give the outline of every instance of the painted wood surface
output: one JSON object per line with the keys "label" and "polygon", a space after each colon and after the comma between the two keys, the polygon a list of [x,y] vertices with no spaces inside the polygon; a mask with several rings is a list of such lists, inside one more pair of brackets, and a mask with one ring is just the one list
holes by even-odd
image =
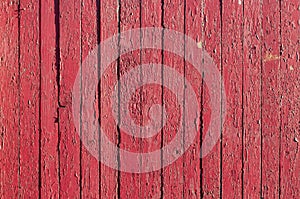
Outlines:
{"label": "painted wood surface", "polygon": [[[0,177],[0,198],[300,198],[300,158],[299,154],[300,128],[300,102],[299,27],[300,5],[298,0],[285,1],[281,0],[232,0],[228,1],[206,0],[79,0],[9,0],[0,2]],[[193,69],[193,65],[184,58],[190,54],[185,43],[188,37],[192,38],[203,55],[207,52],[214,62],[224,84],[226,113],[218,118],[224,122],[218,133],[220,137],[208,155],[201,158],[201,146],[209,128],[212,111],[210,89],[205,81],[205,73],[197,74]],[[120,47],[116,52],[121,52],[121,46],[138,42],[141,48],[122,55],[111,63],[108,68],[103,67],[104,58],[100,56],[88,68],[89,78],[96,79],[103,73],[92,99],[94,109],[92,113],[86,111],[84,104],[91,99],[84,96],[92,90],[90,83],[82,80],[85,74],[85,61],[98,44],[124,31],[147,27],[159,27],[177,31],[185,35],[176,41],[169,40],[165,30],[156,36],[137,34],[128,38],[118,37],[111,44]],[[180,122],[180,116],[188,105],[186,97],[188,80],[193,82],[195,94],[199,101],[199,114],[194,122],[198,130],[191,146],[186,147],[189,132],[183,127],[183,138],[179,145],[187,149],[176,161],[166,167],[162,166],[169,152],[161,151],[158,164],[162,167],[154,172],[151,158],[143,159],[141,154],[160,149],[171,142],[179,126],[187,124],[185,116]],[[114,118],[112,105],[119,114],[125,107],[136,124],[142,126],[150,122],[152,105],[165,106],[165,112],[155,119],[166,125],[150,138],[133,137],[120,127],[126,119],[119,116]],[[127,85],[117,81],[142,64],[149,64],[147,69],[139,67],[138,74],[128,84],[147,82],[152,76],[156,76],[156,84],[145,85],[135,91],[128,105],[121,98],[122,92],[126,92]],[[105,151],[113,151],[113,146],[104,146],[104,151],[100,149],[104,142],[99,129],[88,135],[84,131],[99,123],[109,138],[119,149],[116,153],[115,169],[100,161],[106,155]],[[80,126],[76,127],[73,120],[73,86],[78,73],[80,78]],[[165,86],[175,78],[167,75],[170,66],[185,79],[172,91]],[[124,171],[130,161],[138,161],[140,168],[147,168],[151,172],[141,173]],[[183,44],[184,57],[164,50],[166,46],[182,49],[176,44]],[[128,160],[122,156],[122,150],[138,153],[137,160]],[[149,39],[158,42],[155,49],[143,49]],[[119,102],[113,105],[111,99],[115,88]],[[95,52],[100,55],[109,50],[102,47]],[[140,135],[150,133],[149,129],[141,128]],[[96,155],[90,153],[89,146],[97,151]],[[176,98],[183,89],[184,97]],[[159,64],[159,73],[155,68],[154,64]],[[180,152],[174,150],[174,156]]]}

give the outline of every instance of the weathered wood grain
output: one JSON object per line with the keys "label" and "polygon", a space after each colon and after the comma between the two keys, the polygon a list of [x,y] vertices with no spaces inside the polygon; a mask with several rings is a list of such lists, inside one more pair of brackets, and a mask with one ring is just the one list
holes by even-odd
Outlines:
{"label": "weathered wood grain", "polygon": [[[221,56],[222,52],[221,45],[221,6],[220,1],[214,0],[203,0],[203,39],[203,47],[213,59],[216,65],[221,73],[222,74]],[[202,159],[202,172],[203,194],[203,198],[217,198],[221,196],[221,147],[221,143],[222,142],[218,141],[213,149],[207,156]],[[210,109],[209,98],[209,93],[208,88],[203,86],[203,129],[202,141],[205,135],[205,130],[208,126],[211,117],[205,117],[205,115],[209,114]],[[220,129],[221,134],[222,129]]]}
{"label": "weathered wood grain", "polygon": [[280,64],[280,5],[278,1],[266,0],[262,2],[262,28],[263,32],[262,55],[262,68],[261,72],[262,82],[262,108],[261,106],[262,112],[262,155],[262,198],[279,198],[279,169],[280,125],[280,86],[279,82]]}
{"label": "weathered wood grain", "polygon": [[259,198],[261,194],[261,120],[261,63],[262,59],[261,55],[262,35],[262,17],[261,13],[262,8],[260,3],[259,5],[256,1],[244,1],[244,11],[243,56],[244,69],[243,76],[243,112],[244,110],[243,119],[243,194],[245,198]]}
{"label": "weathered wood grain", "polygon": [[81,192],[81,184],[82,178],[80,152],[80,137],[79,139],[80,129],[75,129],[75,128],[72,118],[72,88],[77,74],[80,69],[81,53],[81,32],[82,30],[80,25],[81,21],[81,2],[76,0],[72,1],[67,1],[61,0],[59,3],[59,37],[60,53],[59,84],[59,136],[59,168],[60,192],[59,194],[61,198],[80,198]]}
{"label": "weathered wood grain", "polygon": [[[53,0],[14,0],[0,2],[0,198],[260,198],[296,198],[300,195],[299,122],[300,99],[299,48],[299,0],[284,1],[269,0],[253,1],[233,0],[229,1],[207,0],[141,0]],[[201,76],[206,74],[197,74],[190,63],[185,62],[183,57],[161,50],[149,49],[137,50],[123,55],[103,71],[100,58],[86,68],[82,68],[85,59],[97,44],[118,33],[140,27],[163,27],[181,32],[193,38],[199,47],[208,52],[222,74],[225,87],[227,115],[220,116],[224,123],[220,140],[209,154],[200,160],[200,149],[211,119],[210,90]],[[178,99],[177,95],[186,85],[177,85],[177,90],[171,91],[165,87],[172,79],[166,73],[166,67],[174,68],[189,81],[193,82],[194,90],[200,102],[199,131],[194,142],[182,156],[169,166],[153,172],[135,174],[121,171],[130,162],[118,153],[113,158],[117,157],[116,166],[120,171],[106,166],[98,159],[112,149],[105,145],[95,158],[88,150],[89,146],[101,147],[100,132],[85,133],[99,121],[103,131],[118,148],[138,153],[147,153],[167,145],[174,136],[180,125],[186,125],[185,121],[180,121],[180,105],[186,106],[185,99]],[[116,122],[112,113],[115,105],[119,110],[128,109],[135,123],[142,126],[148,123],[150,107],[158,103],[166,108],[167,122],[163,129],[151,138],[134,138],[117,125],[123,124],[124,118],[119,117]],[[94,80],[102,73],[98,88],[98,93],[94,93],[94,113],[87,113],[84,109],[84,103],[89,103],[85,95],[92,90],[88,81],[82,81],[82,105],[79,128],[75,128],[72,113],[72,91],[75,78],[78,73],[87,74]],[[129,105],[119,99],[119,104],[112,104],[112,94],[117,83],[119,95],[127,92],[126,85],[118,84],[118,80],[139,64],[165,64],[159,73],[150,65],[147,69],[140,69],[137,77],[130,78],[131,84],[149,80],[149,74],[159,77],[156,85],[145,85],[132,95],[132,100]],[[132,35],[130,41],[139,43],[143,49],[143,42],[152,35]],[[177,45],[185,40],[171,42],[165,38],[160,45]],[[150,168],[151,159],[140,162],[142,168]],[[129,43],[120,38],[113,41],[115,45]],[[109,50],[100,48],[99,54]],[[185,137],[181,145],[185,147]],[[189,136],[185,131],[183,136]]]}
{"label": "weathered wood grain", "polygon": [[57,51],[59,51],[56,40],[57,36],[55,20],[56,20],[55,9],[57,9],[57,5],[55,5],[55,1],[46,0],[41,2],[40,7],[40,26],[41,52],[41,66],[40,64],[41,76],[41,114],[40,118],[41,122],[41,131],[40,162],[40,173],[41,177],[40,196],[43,198],[59,198],[59,179],[58,140],[58,96],[57,73],[59,65],[57,60],[59,59]]}
{"label": "weathered wood grain", "polygon": [[20,89],[19,93],[20,101],[20,185],[19,183],[20,191],[20,197],[29,198],[31,197],[36,198],[39,196],[39,185],[40,181],[39,170],[39,159],[40,137],[40,46],[39,7],[39,2],[32,0],[22,0],[20,3],[20,41],[19,45],[20,51]]}
{"label": "weathered wood grain", "polygon": [[226,97],[226,116],[224,116],[224,127],[222,133],[222,187],[222,198],[242,198],[242,136],[243,127],[242,122],[243,106],[242,102],[243,76],[243,58],[241,55],[243,48],[243,8],[242,1],[238,1],[232,0],[233,1],[224,2],[222,5],[222,68]]}
{"label": "weathered wood grain", "polygon": [[280,175],[280,196],[283,198],[297,198],[300,194],[300,155],[299,151],[300,123],[300,91],[299,86],[300,88],[299,41],[299,16],[300,18],[299,9],[299,1],[295,0],[290,1],[282,1],[280,5],[281,9],[281,53],[280,82],[282,91],[281,108],[281,147]]}
{"label": "weathered wood grain", "polygon": [[0,172],[0,198],[17,198],[19,194],[19,145],[20,141],[19,136],[20,129],[19,120],[20,122],[19,95],[20,76],[19,69],[19,32],[18,1],[7,2],[3,0],[0,4],[0,97]]}
{"label": "weathered wood grain", "polygon": [[[99,123],[98,117],[94,118],[95,115],[98,116],[98,93],[93,93],[94,97],[94,101],[93,101],[95,109],[92,113],[85,111],[83,107],[80,114],[81,116],[81,175],[82,176],[81,185],[82,188],[81,195],[82,198],[100,198],[99,171],[99,163],[97,157],[93,157],[93,155],[88,151],[87,147],[92,148],[98,148],[94,151],[99,151],[99,131],[92,131],[94,125]],[[97,6],[96,1],[92,0],[81,0],[81,5],[81,64],[86,64],[81,68],[82,76],[88,73],[87,77],[91,79],[98,79],[98,60],[96,60],[89,65],[84,62],[90,51],[94,50],[97,46],[98,37],[97,30]],[[82,88],[84,88],[82,92],[82,104],[89,103],[93,103],[87,100],[93,85],[88,84],[89,81],[82,80]]]}

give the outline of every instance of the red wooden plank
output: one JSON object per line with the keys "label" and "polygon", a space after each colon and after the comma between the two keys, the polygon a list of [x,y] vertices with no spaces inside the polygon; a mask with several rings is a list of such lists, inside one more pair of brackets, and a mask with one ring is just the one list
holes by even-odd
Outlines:
{"label": "red wooden plank", "polygon": [[[82,43],[82,61],[84,61],[87,55],[96,47],[97,43],[97,6],[96,1],[84,0],[81,3],[81,25],[82,33],[81,31]],[[99,198],[99,167],[98,160],[90,154],[85,145],[82,145],[81,158],[81,164],[82,180],[81,184],[82,188],[81,194],[83,198]],[[98,113],[96,108],[94,113],[90,113],[82,110],[81,114],[82,122],[82,134],[81,136],[83,143],[88,143],[90,148],[95,147],[99,150],[99,132],[90,132],[92,128],[91,127],[99,122],[97,118],[96,119],[92,118]],[[95,60],[95,65],[88,65],[88,70],[85,68],[82,69],[82,73],[88,72],[88,78],[94,79],[98,79],[98,65]],[[86,88],[82,92],[83,97],[82,102],[83,104],[87,103],[85,97],[86,92],[89,92],[89,86],[95,86],[93,85],[85,85],[86,81],[82,80],[82,88]],[[97,93],[94,93],[95,97],[94,101],[95,107],[98,107]]]}
{"label": "red wooden plank", "polygon": [[[203,0],[204,28],[203,43],[204,48],[209,54],[213,59],[220,72],[221,70],[221,19],[220,10],[221,6],[219,1],[215,0]],[[216,198],[220,197],[220,182],[221,178],[220,173],[220,163],[221,159],[220,154],[220,142],[217,142],[215,146],[211,152],[205,157],[202,160],[203,198],[210,198],[214,197]],[[203,95],[203,116],[206,115],[209,110],[209,106],[208,101],[209,97],[208,90],[204,88]],[[203,117],[203,124],[204,134],[208,122],[206,118],[207,117]],[[200,41],[199,46],[203,45]],[[205,135],[203,134],[202,141]]]}
{"label": "red wooden plank", "polygon": [[279,71],[280,63],[280,48],[279,44],[280,40],[280,6],[278,1],[274,0],[266,0],[262,2],[262,17],[263,15],[262,23],[263,35],[262,56],[263,60],[262,65],[262,118],[262,181],[262,198],[279,198],[279,162],[280,130],[280,105],[280,90],[279,77],[280,69]]}
{"label": "red wooden plank", "polygon": [[57,77],[56,44],[55,10],[56,6],[54,1],[46,0],[41,2],[41,19],[41,70],[41,114],[40,118],[41,122],[41,144],[40,148],[41,154],[41,193],[41,198],[58,198],[59,194],[58,167],[58,153],[57,149],[58,139],[58,120],[57,122],[58,114],[57,112],[58,108],[58,100]]}
{"label": "red wooden plank", "polygon": [[[141,7],[141,27],[161,27],[162,17],[163,11],[162,13],[161,1],[143,0]],[[143,198],[162,198],[161,183],[161,170],[141,174],[141,186],[140,184],[141,196]],[[149,89],[143,88],[141,90],[142,95],[142,99],[148,99],[145,101],[141,101],[142,115],[146,115],[148,110],[145,110],[146,107],[154,104],[147,104],[147,101],[154,101],[154,99],[158,99],[160,104],[162,104],[161,100],[162,96],[161,89],[159,91],[154,89],[152,90],[156,92],[149,92]],[[154,50],[146,49],[141,51],[141,64],[155,63],[160,64],[162,60],[162,54],[161,50]],[[157,150],[160,149],[161,145],[162,138],[161,131],[159,131],[154,138],[146,142],[142,142],[141,150],[147,152],[153,149]],[[149,75],[145,70],[141,69],[141,77],[146,83]],[[147,162],[142,162],[142,168],[149,168],[151,163],[151,159]],[[158,78],[156,82],[157,84],[162,85],[162,78]],[[154,69],[152,72],[150,67],[148,69],[152,74],[156,74],[158,77],[162,77],[158,74],[157,75]],[[145,37],[151,37],[151,35],[143,35],[142,42]],[[163,118],[152,118],[156,120],[160,120]],[[160,40],[160,38],[153,37],[153,39],[157,39]],[[148,132],[142,131],[142,135]],[[143,117],[142,116],[142,122],[144,122]],[[162,42],[159,43],[162,44]]]}
{"label": "red wooden plank", "polygon": [[[100,115],[100,124],[106,134],[107,132],[114,143],[118,143],[118,135],[117,128],[113,122],[109,122],[109,120],[107,117],[111,111],[108,107],[111,103],[108,94],[110,91],[109,87],[117,81],[117,62],[115,62],[109,66],[110,70],[101,77],[100,84],[101,88]],[[103,1],[99,1],[100,5],[100,38],[102,42],[109,38],[118,33],[118,18],[119,8],[118,1],[112,0],[107,0]],[[106,198],[118,198],[118,171],[115,170],[108,167],[101,163],[100,168],[100,192],[101,197]],[[105,150],[112,150],[105,146]],[[101,48],[100,51],[105,51],[105,49]],[[103,67],[101,64],[101,71]],[[100,140],[100,144],[103,142]],[[100,156],[103,154],[101,152]],[[114,44],[117,45],[117,43]]]}
{"label": "red wooden plank", "polygon": [[226,101],[227,109],[224,126],[222,140],[222,197],[227,198],[242,198],[242,113],[242,88],[243,76],[242,72],[243,64],[243,58],[241,55],[243,44],[242,38],[243,10],[243,6],[241,1],[233,1],[227,2],[222,4],[222,66],[226,97]]}
{"label": "red wooden plank", "polygon": [[19,61],[18,42],[19,44],[18,33],[18,1],[2,1],[0,4],[0,97],[0,171],[0,198],[17,198],[19,194],[18,190],[19,174],[19,116],[20,118],[19,109],[19,67],[18,65]]}
{"label": "red wooden plank", "polygon": [[22,0],[20,3],[20,81],[20,149],[20,195],[25,198],[32,197],[37,198],[39,195],[39,149],[40,127],[40,78],[39,33],[39,2],[32,0]]}
{"label": "red wooden plank", "polygon": [[[200,151],[201,141],[201,137],[203,129],[203,122],[199,126],[201,130],[198,132],[193,144],[191,146],[185,153],[183,157],[184,167],[183,166],[184,179],[184,183],[183,198],[200,198],[202,195],[202,159],[198,158],[201,156]],[[186,1],[185,12],[185,34],[193,39],[198,43],[200,48],[202,44],[203,40],[203,13],[202,1],[192,0],[190,1]],[[194,85],[198,85],[197,91],[196,95],[201,102],[201,106],[203,105],[202,98],[203,91],[202,84],[202,79],[196,77],[192,70],[190,70],[190,67],[195,67],[189,65],[189,63],[185,62],[185,75],[186,81],[191,81]],[[188,136],[188,131],[187,133],[185,129],[185,137]],[[200,115],[201,118],[200,121],[203,121],[203,117],[204,116]],[[200,114],[202,114],[204,110],[200,110]],[[190,49],[186,49],[187,52]]]}
{"label": "red wooden plank", "polygon": [[[182,197],[184,187],[183,158],[182,156],[170,165],[163,169],[163,197],[168,198],[175,198]],[[164,0],[163,5],[163,26],[168,29],[175,30],[179,32],[184,33],[184,0]],[[171,82],[173,80],[168,78],[180,78],[178,77],[170,77],[170,75],[166,75],[164,72],[166,67],[169,67],[173,68],[179,73],[183,76],[184,74],[184,57],[173,56],[175,55],[165,51],[164,51],[163,56],[163,64],[167,66],[163,68],[163,85],[168,84],[169,80]],[[183,121],[177,119],[176,114],[174,118],[171,112],[166,112],[167,121],[164,127],[163,134],[163,143],[166,144],[172,139],[175,133],[179,133],[177,131],[182,124],[183,126]],[[164,87],[163,92],[163,103],[166,106],[170,106],[170,110],[176,113],[180,107],[175,106],[183,106],[184,102],[184,98],[180,98],[175,94],[184,88],[184,84],[181,85],[177,85],[179,91],[171,90],[174,95],[175,99],[173,97]],[[183,40],[174,42],[173,44],[167,43],[168,39],[163,40],[165,45],[171,46],[175,44],[179,48],[184,45],[184,38],[181,39]],[[163,151],[162,158],[164,159],[166,155]],[[184,146],[183,139],[181,143],[182,148]],[[168,34],[163,36],[168,37]],[[173,102],[176,100],[177,104]]]}
{"label": "red wooden plank", "polygon": [[73,1],[65,1],[63,0],[59,2],[60,21],[59,19],[60,31],[59,39],[60,51],[60,60],[59,87],[59,135],[60,137],[59,142],[60,182],[60,197],[65,198],[67,197],[72,198],[79,198],[81,189],[80,187],[81,177],[80,164],[81,166],[80,157],[80,146],[79,129],[75,129],[72,119],[72,92],[73,84],[79,69],[81,53],[81,35],[80,37],[81,30],[80,23],[81,7],[80,1],[75,0]]}
{"label": "red wooden plank", "polygon": [[281,71],[281,78],[280,78],[282,93],[283,91],[281,102],[281,145],[280,184],[281,182],[280,188],[281,192],[280,196],[283,198],[297,198],[300,194],[300,160],[299,151],[300,129],[299,125],[300,111],[300,102],[299,98],[300,94],[300,87],[299,46],[299,1],[295,0],[289,1],[281,1],[281,49],[282,55],[280,73]]}
{"label": "red wooden plank", "polygon": [[[128,0],[124,1],[120,1],[120,16],[119,20],[120,26],[120,32],[136,28],[140,28],[140,1],[132,0]],[[130,173],[120,172],[119,180],[120,186],[120,196],[124,197],[129,198],[135,197],[141,195],[141,174],[135,173]],[[120,57],[119,68],[119,77],[126,76],[128,71],[141,64],[140,53],[138,50],[125,54]],[[140,139],[130,136],[125,135],[130,132],[123,131],[120,127],[120,135],[119,139],[120,147],[121,148],[127,151],[133,151],[139,153],[141,152],[141,146]],[[131,119],[139,120],[140,111],[136,108],[139,106],[134,106],[137,107],[129,110],[129,111],[136,114]],[[119,106],[121,112],[125,109],[128,109],[129,105],[124,103],[123,99],[119,99]],[[128,84],[134,84],[141,81],[140,77],[134,77],[130,78]],[[140,43],[138,35],[134,35],[128,39],[131,41]],[[123,165],[129,164],[128,160],[123,160],[121,156],[120,164],[120,168],[124,167]],[[124,88],[128,86],[120,84],[120,95],[124,92],[129,92]],[[119,120],[119,124],[124,123],[124,118],[120,116]],[[121,47],[125,43],[129,42],[121,39],[120,42]],[[127,186],[123,185],[127,184]]]}
{"label": "red wooden plank", "polygon": [[244,100],[243,98],[244,112],[243,120],[244,130],[244,154],[243,158],[244,163],[243,186],[243,193],[245,198],[260,198],[261,178],[261,47],[262,33],[261,4],[258,4],[257,1],[251,0],[253,1],[244,1],[244,53],[244,84],[243,91]]}

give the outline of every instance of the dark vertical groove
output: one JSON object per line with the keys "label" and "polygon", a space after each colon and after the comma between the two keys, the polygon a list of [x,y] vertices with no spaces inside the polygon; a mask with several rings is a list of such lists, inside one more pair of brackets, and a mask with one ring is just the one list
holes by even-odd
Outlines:
{"label": "dark vertical groove", "polygon": [[120,155],[120,145],[121,141],[120,124],[121,120],[120,115],[120,77],[120,42],[121,36],[120,38],[121,26],[121,0],[118,0],[118,49],[117,68],[117,72],[118,90],[118,122],[117,127],[118,137],[117,142],[118,140],[117,147],[118,147],[117,154],[118,168],[117,185],[117,197],[120,199],[121,197],[120,189],[121,183],[121,174],[120,170],[121,166]]}
{"label": "dark vertical groove", "polygon": [[60,103],[60,63],[61,60],[60,59],[60,4],[59,0],[54,0],[54,5],[55,19],[56,39],[56,45],[55,50],[56,56],[55,54],[56,59],[56,63],[55,63],[57,71],[56,82],[57,80],[58,95],[57,99],[58,105],[57,111],[58,133],[58,142],[57,146],[58,158],[58,196],[60,199],[60,188],[61,184],[60,169],[60,144],[61,140],[60,125],[60,110],[59,112],[60,107],[62,107]]}
{"label": "dark vertical groove", "polygon": [[[143,113],[142,109],[143,103],[142,99],[143,91],[141,88],[140,93],[140,99],[139,97],[140,103],[140,125],[142,126],[143,119],[142,115]],[[140,0],[139,5],[139,11],[140,23],[139,25],[141,29],[142,27],[142,6],[143,0]],[[143,35],[142,34],[142,30],[140,30],[140,51],[139,49],[140,57],[140,65],[142,65],[142,39]],[[140,198],[144,198],[140,196],[142,196],[141,185],[141,176],[143,175],[138,175],[139,177],[139,188]],[[140,83],[141,85],[143,81],[142,67],[140,69]],[[143,165],[141,155],[140,158],[140,172],[142,171]],[[142,144],[142,140],[140,138],[139,140],[139,144],[141,152],[143,148]],[[140,128],[140,135],[142,135],[142,128]]]}
{"label": "dark vertical groove", "polygon": [[[101,0],[97,0],[96,2],[97,22],[97,37],[98,55],[97,59],[98,63],[98,66],[97,64],[98,69],[97,74],[98,72],[98,77],[100,77],[101,73],[101,48],[100,50],[101,35],[100,30],[101,32]],[[101,198],[101,157],[101,141],[100,128],[98,131],[98,145],[99,143],[98,150],[99,150],[98,155],[98,166],[99,172],[98,170],[99,178],[99,186],[98,184],[99,190],[99,198]],[[99,78],[98,90],[98,103],[99,117],[99,121],[98,121],[101,127],[101,78]]]}
{"label": "dark vertical groove", "polygon": [[[163,126],[163,113],[164,115],[163,108],[164,101],[163,99],[164,95],[163,88],[164,80],[163,76],[164,72],[163,68],[164,60],[164,27],[165,29],[164,22],[164,0],[161,0],[161,25],[163,29],[162,32],[162,48],[161,52],[162,58],[162,65],[161,69],[162,83],[161,90],[162,88],[162,94],[161,98],[162,104],[162,112],[161,123]],[[161,147],[160,145],[161,151],[161,170],[160,174],[161,180],[161,185],[160,190],[161,194],[160,198],[163,199],[164,197],[164,186],[163,165],[163,144],[164,132],[162,127],[161,132]]]}
{"label": "dark vertical groove", "polygon": [[185,157],[184,152],[186,151],[185,146],[185,132],[186,134],[185,127],[185,119],[186,121],[185,114],[185,109],[186,111],[185,102],[186,104],[185,98],[186,94],[185,90],[186,84],[186,49],[186,33],[187,35],[186,28],[186,0],[184,0],[184,28],[183,26],[184,32],[184,41],[183,39],[184,45],[184,75],[183,73],[184,78],[184,82],[183,87],[184,91],[183,96],[183,115],[182,119],[183,119],[182,123],[183,127],[183,173],[182,171],[183,177],[183,193],[182,198],[185,198],[185,192],[186,188],[185,184],[186,180],[184,170],[185,172]]}
{"label": "dark vertical groove", "polygon": [[39,165],[38,164],[39,174],[39,178],[38,182],[39,188],[39,198],[41,198],[42,177],[41,160],[41,142],[42,134],[41,111],[42,97],[41,95],[42,85],[42,66],[41,62],[42,56],[41,50],[42,52],[41,43],[42,42],[41,37],[42,33],[41,32],[41,0],[39,0],[39,10],[38,14],[39,22],[39,70],[40,74],[39,81],[39,155],[38,159]]}
{"label": "dark vertical groove", "polygon": [[[201,98],[200,117],[200,157],[200,197],[201,199],[204,198],[203,179],[203,159],[202,155],[203,155],[201,147],[203,142],[204,128],[204,118],[203,114],[204,106],[204,72],[202,73],[201,92]],[[203,42],[204,40],[204,0],[201,0],[201,40],[199,41]],[[204,64],[204,46],[202,49],[202,64]]]}
{"label": "dark vertical groove", "polygon": [[[282,147],[281,149],[282,143],[282,109],[282,98],[280,95],[280,112],[279,110],[280,116],[280,132],[279,143],[280,141],[279,148],[279,199],[281,198],[281,164],[282,164],[281,159],[281,153]],[[280,18],[280,31],[279,29],[280,35],[280,52],[279,69],[280,70],[281,70],[282,64],[281,60],[282,52],[282,2],[283,1],[279,0]],[[279,82],[281,82],[281,74],[279,77]],[[282,89],[280,84],[280,93]]]}
{"label": "dark vertical groove", "polygon": [[80,135],[80,150],[79,154],[80,158],[79,164],[80,168],[80,177],[79,181],[80,195],[80,199],[82,198],[82,189],[83,191],[82,184],[82,149],[82,114],[82,103],[83,99],[82,94],[82,8],[83,4],[82,0],[80,0],[80,35],[80,55],[80,127],[79,131]]}
{"label": "dark vertical groove", "polygon": [[262,77],[263,69],[263,54],[262,50],[263,42],[262,44],[263,34],[263,22],[262,9],[263,3],[262,5],[262,0],[260,0],[260,21],[260,42],[260,80],[260,118],[260,127],[261,135],[260,133],[261,139],[260,158],[260,197],[263,198],[263,181],[262,177],[263,161],[262,163],[263,157],[263,153],[262,155],[263,149],[263,136],[262,122],[263,124],[262,117],[262,113],[263,99],[262,95],[263,87]]}
{"label": "dark vertical groove", "polygon": [[18,15],[18,198],[22,197],[21,196],[21,192],[20,173],[20,142],[21,130],[20,126],[21,122],[20,117],[20,110],[21,96],[20,98],[21,90],[21,66],[20,59],[21,55],[20,46],[21,42],[19,41],[21,40],[20,33],[20,26],[21,28],[20,21],[20,0],[18,0],[18,7],[17,11]]}
{"label": "dark vertical groove", "polygon": [[[223,121],[223,100],[222,93],[221,97],[221,121],[220,138],[220,198],[222,199],[222,193],[223,185],[222,181],[223,177],[223,144],[223,125],[222,127]],[[220,4],[220,22],[221,36],[221,40],[220,59],[221,77],[221,81],[222,83],[223,81],[223,41],[222,43],[223,35],[223,13],[222,15],[223,7],[222,0],[219,0]],[[221,82],[221,93],[222,91],[223,93],[223,87]]]}
{"label": "dark vertical groove", "polygon": [[244,4],[244,0],[243,0],[242,5],[243,9],[242,18],[242,57],[243,55],[242,64],[242,188],[241,192],[242,196],[242,199],[244,199],[244,171],[245,167],[244,162],[244,148],[245,140],[244,129],[244,79],[245,75],[244,62],[244,50],[245,36],[244,29],[245,25]]}
{"label": "dark vertical groove", "polygon": [[[201,98],[200,117],[200,145],[201,147],[203,141],[203,137],[204,131],[203,133],[204,127],[204,115],[203,117],[204,111],[204,72],[202,73],[201,90],[200,96]],[[203,168],[202,151],[200,147],[200,198],[204,198],[203,185]]]}

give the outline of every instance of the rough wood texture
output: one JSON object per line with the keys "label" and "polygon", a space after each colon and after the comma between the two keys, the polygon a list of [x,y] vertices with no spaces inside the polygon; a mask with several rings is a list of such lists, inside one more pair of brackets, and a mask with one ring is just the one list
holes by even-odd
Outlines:
{"label": "rough wood texture", "polygon": [[55,7],[56,9],[55,1],[49,0],[41,1],[41,21],[41,30],[40,34],[41,38],[41,106],[41,140],[40,156],[41,160],[40,164],[41,185],[40,189],[42,198],[57,198],[59,195],[59,182],[58,180],[59,174],[58,167],[59,169],[58,150],[58,102],[57,104],[58,97],[57,72],[58,71],[57,54],[56,37],[55,14]]}
{"label": "rough wood texture", "polygon": [[0,172],[0,198],[17,198],[19,194],[19,144],[20,142],[19,137],[20,123],[19,95],[19,87],[20,83],[19,74],[19,31],[18,8],[18,1],[7,2],[3,1],[0,4],[0,97]]}
{"label": "rough wood texture", "polygon": [[38,191],[40,177],[39,174],[39,159],[40,137],[40,60],[40,47],[39,34],[40,30],[39,21],[39,2],[34,0],[22,0],[20,3],[20,61],[20,86],[19,90],[20,104],[20,163],[20,179],[19,183],[20,193],[23,197],[28,198],[32,197],[35,198],[39,196],[39,189]]}
{"label": "rough wood texture", "polygon": [[[300,159],[299,155],[300,125],[299,8],[299,0],[280,1],[274,0],[233,0],[227,1],[209,0],[47,0],[3,0],[0,6],[0,198],[250,198],[300,198]],[[212,111],[209,89],[201,74],[195,72],[192,65],[177,55],[158,49],[136,50],[125,54],[115,61],[104,71],[99,58],[84,71],[83,67],[85,59],[96,45],[121,32],[141,27],[163,27],[181,32],[194,39],[198,48],[206,51],[211,56],[222,75],[226,97],[227,114],[222,117],[224,124],[220,131],[221,137],[210,153],[202,159],[200,148],[207,131]],[[84,133],[94,125],[99,122],[110,141],[122,149],[138,153],[157,150],[166,145],[173,139],[178,127],[187,123],[180,120],[180,106],[186,107],[185,98],[176,98],[180,90],[188,88],[184,84],[176,85],[174,92],[165,87],[174,77],[168,77],[166,68],[170,66],[195,85],[194,91],[200,103],[199,116],[195,122],[199,130],[193,143],[179,159],[165,168],[142,174],[119,171],[102,164],[99,160],[106,152],[101,150],[95,158],[88,150],[90,146],[100,147],[104,140],[99,140],[100,132]],[[132,120],[139,125],[146,125],[149,119],[149,110],[154,104],[165,105],[167,115],[166,124],[155,136],[148,138],[134,138],[126,133],[120,126],[126,118],[119,117],[116,122],[113,116],[113,107],[129,110]],[[84,103],[90,99],[85,97],[91,90],[89,82],[81,81],[81,97],[80,126],[75,129],[72,112],[72,89],[77,74],[84,75],[86,71],[92,80],[104,72],[93,98],[94,112],[85,112]],[[137,90],[129,104],[121,100],[115,104],[110,100],[116,84],[119,96],[127,92],[127,84],[116,82],[139,64],[150,64],[149,68],[139,69],[139,76],[130,78],[131,84],[149,80],[151,75],[157,77],[157,84],[148,84]],[[149,35],[132,35],[129,41],[138,42],[143,47],[146,38],[157,39]],[[115,164],[121,169],[130,163],[118,151]],[[160,48],[171,44],[181,50],[180,40],[174,41],[164,38]],[[141,169],[150,166],[151,159],[140,162]],[[116,46],[127,43],[122,37],[113,41]],[[158,73],[151,64],[165,64]],[[104,146],[104,150],[113,151],[109,146]],[[109,50],[101,48],[99,54]],[[163,121],[164,115],[155,119]],[[185,147],[185,139],[179,144]],[[161,159],[167,155],[162,151]],[[185,138],[190,135],[183,131]]]}
{"label": "rough wood texture", "polygon": [[[203,47],[209,54],[213,58],[216,65],[222,74],[221,59],[222,52],[221,49],[221,12],[222,5],[220,1],[216,0],[204,0],[203,3],[203,42]],[[202,174],[203,198],[219,198],[221,195],[221,145],[220,141],[218,141],[213,149],[207,156],[202,159]],[[206,135],[205,128],[207,130],[210,119],[209,117],[204,117],[209,113],[211,109],[209,103],[209,92],[207,87],[203,87],[203,126],[202,141]],[[222,129],[220,129],[220,133],[222,133]]]}
{"label": "rough wood texture", "polygon": [[257,1],[244,1],[244,31],[243,36],[244,40],[243,45],[243,51],[244,75],[243,80],[244,84],[243,89],[243,108],[244,112],[243,117],[243,169],[243,194],[245,198],[259,198],[261,194],[260,192],[261,188],[261,66],[261,53],[262,33],[261,4],[258,4]]}

